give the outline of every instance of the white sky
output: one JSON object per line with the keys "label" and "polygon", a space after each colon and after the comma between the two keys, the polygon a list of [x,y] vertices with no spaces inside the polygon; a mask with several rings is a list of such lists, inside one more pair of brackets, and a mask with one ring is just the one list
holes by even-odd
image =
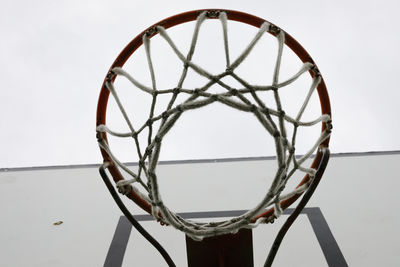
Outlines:
{"label": "white sky", "polygon": [[[398,87],[400,37],[398,27],[400,23],[398,1],[317,1],[235,1],[175,1],[25,1],[3,1],[0,13],[0,30],[2,37],[0,44],[0,69],[2,84],[0,92],[0,167],[8,167],[100,163],[101,159],[95,136],[95,115],[98,96],[103,78],[112,62],[127,43],[139,33],[152,24],[171,15],[195,9],[214,7],[237,10],[256,15],[276,24],[289,33],[303,45],[318,65],[327,85],[331,100],[334,127],[331,142],[331,152],[342,152],[396,150],[400,149],[398,118],[400,93]],[[211,148],[194,155],[181,148],[186,146],[180,138],[171,138],[163,155],[165,159],[213,158],[235,156],[263,156],[262,151],[249,149],[252,145],[257,146],[257,141],[251,137],[248,144],[231,153],[211,144],[207,141]],[[201,138],[184,140],[191,143]],[[218,125],[217,121],[210,125]]]}

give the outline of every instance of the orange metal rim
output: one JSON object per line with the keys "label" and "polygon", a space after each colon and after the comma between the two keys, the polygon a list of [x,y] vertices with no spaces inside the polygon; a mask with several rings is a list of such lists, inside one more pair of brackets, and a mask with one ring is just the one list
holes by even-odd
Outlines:
{"label": "orange metal rim", "polygon": [[[199,14],[205,11],[212,12],[225,12],[229,20],[240,22],[256,27],[260,27],[266,20],[249,14],[233,10],[217,9],[204,9],[200,10],[196,10],[183,13],[164,19],[147,28],[133,39],[122,51],[113,63],[109,70],[115,67],[122,67],[130,57],[142,44],[142,35],[157,26],[162,26],[166,29],[180,24],[196,20]],[[105,87],[106,75],[102,85],[98,101],[96,122],[96,126],[106,124],[106,119],[107,107],[110,91]],[[285,44],[299,57],[302,62],[308,62],[315,65],[314,61],[304,48],[291,36],[285,32]],[[321,106],[321,113],[332,116],[329,97],[324,80],[321,75],[321,81],[317,88],[318,93]],[[110,163],[109,170],[115,182],[117,182],[124,179],[117,167],[107,153],[102,148],[101,151],[104,161]],[[132,190],[127,196],[135,202],[139,206],[147,212],[151,214],[151,204],[142,198]],[[300,195],[296,195],[281,202],[282,208],[285,209],[298,199]],[[313,168],[317,168],[321,162],[322,156],[320,151],[318,151],[311,166]],[[273,215],[275,209],[271,208],[255,218],[254,220],[260,217],[269,217]],[[310,177],[306,174],[298,186],[299,186],[309,181]],[[321,146],[325,147],[329,147],[329,138],[323,142]],[[105,132],[96,138],[103,138],[107,143],[107,136]],[[325,130],[326,126],[323,122],[321,131]],[[310,75],[314,77],[314,73],[310,71]],[[157,34],[153,33],[151,37]]]}

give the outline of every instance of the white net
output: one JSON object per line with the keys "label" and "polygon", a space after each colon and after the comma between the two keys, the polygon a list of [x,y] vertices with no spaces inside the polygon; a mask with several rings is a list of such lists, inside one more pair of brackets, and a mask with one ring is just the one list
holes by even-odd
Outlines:
{"label": "white net", "polygon": [[[129,128],[128,132],[117,132],[104,125],[99,125],[96,131],[122,138],[132,138],[135,144],[139,161],[138,171],[133,171],[125,165],[114,155],[107,142],[103,139],[99,139],[99,145],[108,154],[115,164],[125,171],[131,178],[117,182],[117,187],[121,193],[126,194],[133,190],[152,205],[152,215],[164,223],[173,226],[195,239],[227,233],[233,233],[242,228],[254,227],[263,222],[267,222],[279,216],[282,212],[281,201],[302,193],[307,189],[309,182],[288,192],[283,193],[286,184],[296,171],[304,172],[312,178],[317,170],[303,165],[330,134],[330,116],[324,113],[310,121],[303,121],[302,118],[312,95],[321,81],[321,77],[313,64],[305,62],[298,71],[289,78],[283,81],[279,81],[279,75],[286,33],[266,22],[262,24],[258,31],[247,47],[235,60],[231,60],[228,41],[228,32],[227,15],[223,12],[217,14],[222,26],[226,67],[224,71],[216,75],[209,72],[192,61],[196,46],[201,25],[207,19],[208,13],[203,11],[199,16],[196,22],[189,50],[186,56],[179,50],[167,32],[163,27],[157,26],[142,36],[152,83],[149,87],[133,77],[124,69],[117,67],[111,70],[105,85],[113,96],[124,119]],[[158,163],[163,139],[185,111],[197,109],[216,102],[241,111],[254,114],[263,127],[274,140],[278,167],[270,187],[260,203],[243,215],[226,221],[205,223],[185,220],[171,210],[164,204],[159,191],[156,168]],[[263,86],[251,84],[234,72],[247,57],[260,39],[267,32],[272,32],[276,35],[278,43],[278,50],[273,73],[273,84]],[[183,64],[183,68],[178,84],[173,88],[165,89],[157,88],[156,78],[151,53],[151,35],[155,32],[159,33]],[[142,126],[135,128],[120,100],[119,95],[112,78],[117,75],[126,78],[136,87],[152,97],[149,119]],[[281,102],[279,90],[295,81],[310,70],[316,71],[302,105],[294,118],[284,113]],[[322,131],[317,139],[303,156],[297,158],[295,152],[297,131],[299,127],[308,127],[324,122],[328,127]],[[208,79],[204,85],[194,89],[182,88],[189,69]],[[170,99],[166,109],[159,114],[155,114],[157,99],[161,95],[169,95]],[[276,108],[272,108],[266,105],[259,96],[259,92],[272,91]],[[252,220],[272,205],[276,213],[270,218],[261,218],[252,224]],[[147,147],[143,152],[140,146],[139,136],[144,133],[147,128]],[[221,80],[228,75],[240,84],[241,88],[236,88]],[[208,89],[217,84],[226,91],[218,93],[212,93]],[[183,102],[177,103],[178,96],[187,96]],[[135,183],[139,183],[144,190],[140,192]],[[289,125],[292,129],[289,135],[286,129]]]}

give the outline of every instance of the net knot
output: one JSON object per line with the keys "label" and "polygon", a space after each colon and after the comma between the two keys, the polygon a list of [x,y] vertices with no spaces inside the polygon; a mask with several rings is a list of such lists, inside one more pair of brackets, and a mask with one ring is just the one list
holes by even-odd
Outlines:
{"label": "net knot", "polygon": [[113,70],[109,70],[109,71],[106,76],[106,80],[109,82],[111,82],[114,77],[116,74]]}
{"label": "net knot", "polygon": [[160,136],[156,135],[154,140],[155,140],[156,143],[161,143],[162,139]]}
{"label": "net knot", "polygon": [[145,151],[145,155],[149,155],[152,151],[152,148],[148,147],[146,147]]}
{"label": "net knot", "polygon": [[273,137],[277,138],[281,136],[280,132],[277,130],[275,130],[273,134]]}
{"label": "net knot", "polygon": [[183,112],[183,107],[181,105],[177,105],[176,108],[178,112]]}
{"label": "net knot", "polygon": [[267,219],[268,221],[266,222],[270,222],[268,223],[273,224],[275,222],[275,218],[276,217],[272,216]]}
{"label": "net knot", "polygon": [[193,94],[197,96],[199,96],[201,91],[199,88],[195,88],[197,89],[194,89]]}
{"label": "net knot", "polygon": [[315,65],[313,65],[310,70],[311,70],[312,73],[317,77],[321,76],[320,75],[320,72],[317,66]]}
{"label": "net knot", "polygon": [[220,11],[218,10],[209,10],[211,11],[207,11],[206,16],[209,18],[218,18],[220,13]]}
{"label": "net knot", "polygon": [[167,111],[164,111],[161,116],[162,116],[163,119],[167,119],[168,117],[169,116]]}
{"label": "net knot", "polygon": [[103,134],[101,132],[97,131],[96,134],[96,138],[98,141],[99,142],[103,140]]}
{"label": "net knot", "polygon": [[238,94],[238,90],[233,88],[230,90],[231,95],[233,96],[237,96]]}
{"label": "net knot", "polygon": [[150,37],[156,33],[158,32],[157,27],[152,27],[146,31],[145,34],[146,37]]}
{"label": "net knot", "polygon": [[281,29],[275,25],[273,25],[271,24],[269,28],[269,32],[270,32],[276,35],[280,33],[281,31]]}
{"label": "net knot", "polygon": [[333,128],[333,126],[331,122],[333,122],[331,120],[327,122],[326,123],[326,131],[327,133],[331,133],[331,132]]}
{"label": "net knot", "polygon": [[284,138],[283,142],[284,146],[288,146],[289,144],[289,142],[287,138]]}
{"label": "net knot", "polygon": [[121,181],[117,182],[116,187],[117,185],[118,192],[124,195],[126,195],[130,193],[132,188],[132,187],[128,182],[127,180],[119,180]]}
{"label": "net knot", "polygon": [[216,76],[211,76],[209,79],[213,82],[215,83],[219,81],[219,78]]}
{"label": "net knot", "polygon": [[146,122],[147,127],[148,126],[151,126],[153,123],[153,121],[150,117]]}
{"label": "net knot", "polygon": [[145,163],[143,159],[142,158],[139,162],[139,167],[144,168],[145,167]]}
{"label": "net knot", "polygon": [[255,112],[256,112],[258,108],[257,107],[256,105],[252,104],[250,107],[250,111]]}

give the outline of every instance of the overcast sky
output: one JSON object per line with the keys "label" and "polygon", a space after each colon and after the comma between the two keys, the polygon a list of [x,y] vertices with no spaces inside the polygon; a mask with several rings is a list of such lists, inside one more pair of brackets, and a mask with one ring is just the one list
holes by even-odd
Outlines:
{"label": "overcast sky", "polygon": [[[9,167],[101,163],[101,158],[95,136],[95,115],[98,96],[102,81],[110,65],[127,43],[143,30],[154,23],[169,16],[189,10],[214,7],[238,10],[256,15],[274,23],[289,33],[303,45],[318,65],[326,82],[331,100],[334,127],[330,146],[332,152],[400,150],[399,131],[399,101],[398,76],[400,72],[399,2],[394,0],[352,1],[238,1],[234,0],[214,1],[119,1],[26,1],[17,0],[4,2],[0,12],[0,30],[2,37],[0,44],[0,69],[2,85],[0,92],[0,168]],[[258,135],[252,136],[252,128],[234,133],[245,136],[246,142],[238,144],[229,139],[219,139],[217,144],[212,143],[214,131],[200,133],[195,129],[186,140],[179,137],[179,127],[176,138],[171,137],[162,153],[164,159],[212,158],[268,155],[269,152],[258,149]],[[212,119],[198,127],[214,129],[221,123]],[[184,148],[192,142],[201,144],[190,151]],[[193,121],[188,119],[188,129]],[[236,146],[235,150],[227,149]]]}

